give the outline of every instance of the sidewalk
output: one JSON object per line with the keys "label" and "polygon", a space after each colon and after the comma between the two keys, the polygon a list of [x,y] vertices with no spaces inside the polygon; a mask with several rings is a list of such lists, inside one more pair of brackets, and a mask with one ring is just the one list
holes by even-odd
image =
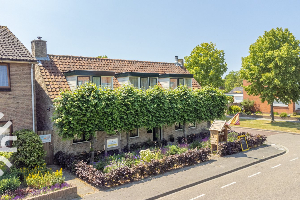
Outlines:
{"label": "sidewalk", "polygon": [[[206,162],[176,170],[161,175],[150,177],[140,181],[120,186],[110,189],[98,189],[93,187],[77,178],[68,180],[68,182],[78,186],[78,193],[80,197],[76,198],[76,200],[81,199],[133,199],[155,199],[184,189],[219,177],[250,166],[274,157],[284,154],[286,150],[284,147],[269,144],[244,152],[224,157],[212,157],[211,160]],[[65,171],[64,174],[68,174]]]}

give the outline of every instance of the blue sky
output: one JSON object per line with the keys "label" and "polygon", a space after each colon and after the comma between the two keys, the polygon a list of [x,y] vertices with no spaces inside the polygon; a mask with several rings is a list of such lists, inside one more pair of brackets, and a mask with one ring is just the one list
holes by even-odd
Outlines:
{"label": "blue sky", "polygon": [[190,54],[194,47],[204,42],[214,42],[217,48],[225,51],[225,57],[228,67],[227,73],[232,70],[239,70],[241,65],[241,57],[247,56],[249,47],[265,31],[278,27],[288,28],[295,35],[296,39],[300,39],[300,1],[252,0],[245,1],[239,0],[234,1],[216,0],[202,1],[180,0],[153,0],[149,1],[133,0],[109,0],[105,1],[87,0],[53,0],[49,1],[13,0],[0,0],[1,11],[0,16],[0,25],[6,25],[21,41],[30,50],[30,41],[41,35],[48,42],[48,54],[86,56],[94,57],[100,55],[106,55],[110,58],[151,61],[174,62],[174,56],[181,58]]}

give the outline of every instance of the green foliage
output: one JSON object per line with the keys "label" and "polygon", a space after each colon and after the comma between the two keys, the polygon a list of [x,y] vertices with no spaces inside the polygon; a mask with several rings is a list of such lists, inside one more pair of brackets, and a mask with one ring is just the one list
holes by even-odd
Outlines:
{"label": "green foliage", "polygon": [[295,112],[293,112],[293,116],[296,116],[298,114]]}
{"label": "green foliage", "polygon": [[152,151],[149,149],[145,149],[147,150],[141,150],[140,152],[140,156],[141,160],[145,161],[146,162],[152,162],[150,161],[154,159],[156,160],[160,159],[162,156],[161,151],[160,149],[156,151]]}
{"label": "green foliage", "polygon": [[220,90],[206,87],[200,89],[192,90],[183,85],[173,90],[169,89],[164,89],[158,86],[145,90],[137,89],[130,85],[127,85],[113,90],[109,89],[97,88],[95,84],[87,83],[82,85],[73,91],[68,91],[62,92],[60,97],[55,100],[55,106],[54,121],[59,130],[59,134],[64,138],[68,139],[72,139],[77,135],[86,134],[86,137],[94,135],[96,130],[102,130],[110,134],[114,134],[115,130],[128,132],[138,127],[152,128],[175,123],[175,122],[188,123],[213,120],[224,116],[227,103],[227,98]]}
{"label": "green foliage", "polygon": [[1,195],[8,190],[13,191],[17,189],[21,184],[21,183],[18,177],[11,177],[9,178],[1,179],[0,182],[0,195]]}
{"label": "green foliage", "polygon": [[241,103],[241,104],[244,108],[245,112],[249,112],[250,110],[250,112],[254,110],[254,100],[244,99]]}
{"label": "green foliage", "polygon": [[203,43],[196,46],[192,51],[190,55],[185,57],[185,66],[191,74],[194,74],[194,77],[202,87],[205,86],[210,86],[218,88],[223,85],[222,75],[227,71],[227,65],[224,58],[225,54],[223,50],[219,50],[215,47],[216,45],[212,43]]}
{"label": "green foliage", "polygon": [[240,87],[243,86],[243,79],[240,78],[240,72],[238,71],[230,71],[225,77],[225,92],[229,92],[236,87]]}
{"label": "green foliage", "polygon": [[279,115],[279,113],[278,112],[274,112],[274,115]]}
{"label": "green foliage", "polygon": [[262,114],[262,112],[261,111],[257,111],[254,113],[258,114]]}
{"label": "green foliage", "polygon": [[299,88],[300,80],[300,61],[299,57],[300,53],[299,40],[296,40],[292,33],[288,29],[276,28],[269,31],[265,31],[264,35],[259,37],[254,44],[251,45],[249,49],[249,55],[242,59],[241,77],[251,83],[251,84],[243,89],[250,95],[256,95],[260,96],[262,102],[267,101],[271,106],[276,99],[277,99],[285,104],[289,104],[291,100],[295,102],[300,98],[300,86]]}
{"label": "green foliage", "polygon": [[17,148],[17,152],[13,153],[12,158],[16,167],[24,167],[33,168],[36,166],[43,165],[45,162],[44,158],[45,156],[45,151],[44,151],[42,142],[40,138],[37,134],[32,131],[23,129],[25,130],[23,130],[17,131],[12,134],[16,136],[17,136],[17,140],[13,142],[13,146]]}
{"label": "green foliage", "polygon": [[280,118],[281,117],[284,118],[282,117],[287,117],[287,113],[284,112],[280,114]]}
{"label": "green foliage", "polygon": [[43,173],[41,172],[30,174],[26,177],[26,184],[30,187],[36,188],[40,189],[45,187],[49,187],[56,184],[61,184],[63,183],[65,179],[63,176],[62,169],[59,170],[61,171],[58,171],[50,173],[51,172]]}
{"label": "green foliage", "polygon": [[[0,152],[0,156],[7,158],[9,161],[10,158],[13,154],[13,152]],[[6,164],[4,162],[0,162],[0,169],[3,171],[5,171],[7,168]]]}
{"label": "green foliage", "polygon": [[189,146],[190,149],[195,149],[196,148],[201,149],[202,147],[202,143],[198,141],[193,141]]}
{"label": "green foliage", "polygon": [[229,114],[235,114],[241,112],[241,108],[240,107],[236,105],[233,105],[229,107]]}
{"label": "green foliage", "polygon": [[238,133],[233,131],[229,133],[228,134],[227,138],[228,142],[233,142],[237,140],[238,138]]}
{"label": "green foliage", "polygon": [[226,96],[228,101],[228,103],[233,103],[234,101],[234,97],[232,96]]}
{"label": "green foliage", "polygon": [[102,55],[104,56],[97,56],[97,58],[108,58],[107,55]]}
{"label": "green foliage", "polygon": [[247,111],[246,114],[247,115],[251,115],[253,113],[251,111]]}
{"label": "green foliage", "polygon": [[166,153],[167,156],[172,155],[180,154],[185,152],[189,149],[185,148],[180,148],[179,146],[175,145],[169,145],[171,146],[167,146],[168,150]]}

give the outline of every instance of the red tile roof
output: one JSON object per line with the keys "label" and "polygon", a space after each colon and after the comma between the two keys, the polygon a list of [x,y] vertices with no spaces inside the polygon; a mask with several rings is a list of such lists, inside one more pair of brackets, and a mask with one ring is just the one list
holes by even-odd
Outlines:
{"label": "red tile roof", "polygon": [[[56,98],[59,94],[60,90],[69,89],[69,86],[63,73],[72,70],[83,70],[106,71],[113,71],[117,73],[125,72],[129,72],[162,73],[189,74],[189,72],[184,68],[173,63],[157,62],[143,61],[131,60],[109,59],[105,58],[85,57],[73,56],[53,55],[49,55],[49,60],[45,60],[41,61],[43,66],[39,66],[41,74],[45,81],[49,96],[52,99]],[[192,83],[194,88],[198,88],[201,86],[193,79]],[[120,86],[116,78],[114,78],[114,87],[118,87]]]}
{"label": "red tile roof", "polygon": [[35,62],[36,60],[28,50],[12,32],[5,26],[0,26],[0,60],[22,61],[24,61]]}

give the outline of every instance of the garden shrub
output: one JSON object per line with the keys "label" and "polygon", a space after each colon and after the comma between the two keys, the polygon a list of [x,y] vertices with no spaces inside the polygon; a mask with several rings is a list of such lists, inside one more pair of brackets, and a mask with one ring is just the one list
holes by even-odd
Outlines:
{"label": "garden shrub", "polygon": [[9,190],[12,191],[16,190],[21,184],[21,183],[18,177],[8,177],[10,178],[1,179],[0,182],[0,193],[1,195],[5,192]]}
{"label": "garden shrub", "polygon": [[247,111],[246,114],[247,115],[251,115],[253,113],[251,111]]}
{"label": "garden shrub", "polygon": [[241,103],[241,104],[243,107],[245,112],[250,112],[254,111],[254,100],[244,99]]}
{"label": "garden shrub", "polygon": [[234,97],[232,96],[226,96],[228,101],[228,103],[233,103],[234,101]]}
{"label": "garden shrub", "polygon": [[274,112],[274,115],[278,115],[279,113],[278,112]]}
{"label": "garden shrub", "polygon": [[159,159],[161,156],[161,152],[160,150],[154,151],[150,151],[150,149],[148,149],[140,151],[140,156],[141,160],[146,161],[144,162],[149,162],[153,159]]}
{"label": "garden shrub", "polygon": [[61,168],[60,171],[52,172],[53,173],[48,172],[44,174],[39,172],[34,174],[29,174],[27,178],[26,176],[26,184],[31,187],[40,189],[42,188],[51,186],[57,184],[62,184],[64,181],[63,173]]}
{"label": "garden shrub", "polygon": [[236,105],[233,105],[229,107],[229,114],[235,114],[241,112],[241,108],[240,107]]}
{"label": "garden shrub", "polygon": [[[0,156],[2,156],[8,159],[9,161],[10,159],[13,154],[13,152],[0,152]],[[4,162],[0,162],[0,168],[2,171],[6,171],[7,167],[5,163]]]}
{"label": "garden shrub", "polygon": [[17,141],[13,141],[13,146],[17,148],[17,152],[14,152],[12,156],[15,166],[20,167],[35,168],[33,167],[41,165],[45,163],[44,156],[45,158],[45,151],[44,151],[42,142],[40,138],[37,134],[32,131],[23,129],[25,130],[23,130],[17,131],[12,134],[17,137]]}
{"label": "garden shrub", "polygon": [[198,141],[195,141],[191,143],[189,147],[191,149],[193,149],[198,148],[198,149],[202,148],[202,143]]}
{"label": "garden shrub", "polygon": [[280,117],[285,118],[283,117],[287,117],[287,113],[284,112],[280,114]]}

